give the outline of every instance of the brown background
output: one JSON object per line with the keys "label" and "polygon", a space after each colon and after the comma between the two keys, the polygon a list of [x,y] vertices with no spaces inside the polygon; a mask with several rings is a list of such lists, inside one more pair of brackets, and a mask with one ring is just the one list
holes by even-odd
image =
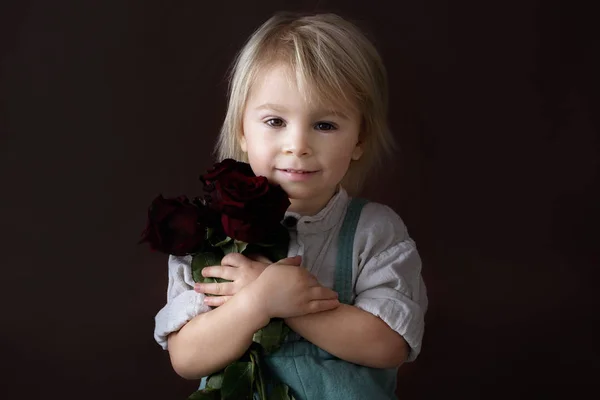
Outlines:
{"label": "brown background", "polygon": [[599,145],[598,25],[592,8],[567,1],[326,1],[235,1],[205,2],[43,0],[3,2],[0,9],[0,123],[1,241],[0,332],[1,398],[124,399],[185,399],[197,383],[181,380],[171,369],[166,355],[153,340],[153,317],[166,300],[166,258],[135,245],[145,221],[146,207],[156,194],[198,194],[197,175],[211,164],[211,148],[225,111],[225,70],[247,36],[273,12],[282,9],[336,11],[359,22],[374,38],[389,68],[391,91],[391,123],[401,148],[369,184],[364,196],[391,205],[404,219],[421,250],[431,303],[422,357],[400,370],[399,392],[402,399],[468,399],[575,398],[596,384],[598,302],[593,294],[599,265]]}

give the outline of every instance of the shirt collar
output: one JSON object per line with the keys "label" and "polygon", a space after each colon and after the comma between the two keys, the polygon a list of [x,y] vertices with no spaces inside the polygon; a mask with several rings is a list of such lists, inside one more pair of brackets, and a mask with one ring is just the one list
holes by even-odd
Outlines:
{"label": "shirt collar", "polygon": [[347,192],[340,186],[336,194],[332,197],[324,208],[316,214],[311,216],[303,216],[297,213],[289,211],[285,213],[283,225],[289,228],[293,228],[293,223],[285,222],[295,218],[296,222],[295,226],[298,232],[303,232],[312,233],[323,232],[331,229],[340,221],[344,214],[349,198]]}

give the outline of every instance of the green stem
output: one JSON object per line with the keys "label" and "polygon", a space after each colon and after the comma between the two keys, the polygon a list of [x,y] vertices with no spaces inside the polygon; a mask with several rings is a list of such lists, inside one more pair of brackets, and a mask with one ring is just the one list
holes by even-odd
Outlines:
{"label": "green stem", "polygon": [[259,355],[257,351],[254,350],[250,352],[253,354],[252,359],[255,365],[257,373],[257,388],[260,400],[267,400],[264,379],[261,368]]}

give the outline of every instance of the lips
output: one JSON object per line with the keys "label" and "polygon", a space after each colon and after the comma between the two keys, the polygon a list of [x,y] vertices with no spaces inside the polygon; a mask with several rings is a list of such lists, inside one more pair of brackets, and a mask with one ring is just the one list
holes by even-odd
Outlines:
{"label": "lips", "polygon": [[318,171],[305,170],[301,169],[291,169],[279,168],[280,171],[291,173],[302,174],[308,174],[313,173]]}

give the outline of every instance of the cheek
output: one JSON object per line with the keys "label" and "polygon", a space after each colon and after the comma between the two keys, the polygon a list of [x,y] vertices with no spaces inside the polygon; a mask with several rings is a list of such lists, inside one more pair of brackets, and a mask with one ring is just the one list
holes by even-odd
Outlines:
{"label": "cheek", "polygon": [[269,144],[263,141],[259,140],[255,140],[255,137],[247,141],[247,152],[248,160],[252,167],[256,175],[266,175],[268,172],[270,163],[273,159],[272,148]]}
{"label": "cheek", "polygon": [[337,143],[335,146],[331,146],[329,150],[330,155],[331,159],[339,163],[345,163],[350,161],[353,153],[356,146],[354,145],[352,141],[348,140],[341,143]]}
{"label": "cheek", "polygon": [[354,146],[351,147],[346,145],[347,146],[343,146],[343,149],[338,147],[337,151],[331,153],[330,157],[331,165],[335,171],[336,179],[342,179],[348,170],[350,165],[352,161],[352,153]]}
{"label": "cheek", "polygon": [[256,159],[263,159],[270,154],[270,147],[268,142],[254,137],[250,139],[252,140],[248,140],[248,152],[251,153],[252,157]]}

